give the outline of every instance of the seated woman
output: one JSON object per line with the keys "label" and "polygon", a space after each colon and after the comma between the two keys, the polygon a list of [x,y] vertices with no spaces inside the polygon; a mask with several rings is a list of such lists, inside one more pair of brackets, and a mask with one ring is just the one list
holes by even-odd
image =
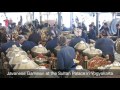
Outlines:
{"label": "seated woman", "polygon": [[100,49],[103,53],[103,57],[106,57],[104,56],[109,55],[109,58],[112,63],[113,63],[115,58],[114,55],[114,44],[112,40],[107,37],[108,36],[107,33],[108,32],[102,31],[101,36],[102,34],[102,38],[98,39],[95,44],[95,48]]}
{"label": "seated woman", "polygon": [[76,54],[74,48],[73,48],[69,46],[67,46],[67,41],[66,37],[62,36],[59,38],[59,45],[62,46],[61,49],[57,54],[57,59],[58,57],[57,64],[57,70],[64,71],[69,71],[75,68],[76,66],[73,60],[75,58]]}
{"label": "seated woman", "polygon": [[74,49],[74,47],[78,42],[82,41],[86,42],[84,38],[81,38],[82,34],[82,30],[77,28],[74,32],[74,35],[75,33],[76,37],[70,41],[69,46],[73,47]]}

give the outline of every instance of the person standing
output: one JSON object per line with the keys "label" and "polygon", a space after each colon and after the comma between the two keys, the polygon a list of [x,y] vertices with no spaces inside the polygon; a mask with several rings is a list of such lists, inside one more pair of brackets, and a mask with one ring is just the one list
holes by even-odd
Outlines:
{"label": "person standing", "polygon": [[83,32],[84,30],[87,34],[87,28],[84,22],[82,22],[82,26]]}
{"label": "person standing", "polygon": [[116,34],[113,36],[117,36],[119,39],[120,35],[120,24],[117,24],[116,26],[117,30]]}
{"label": "person standing", "polygon": [[8,27],[9,23],[9,21],[7,17],[4,21],[5,22],[5,26]]}
{"label": "person standing", "polygon": [[108,34],[106,35],[109,35],[109,28],[107,23],[103,23],[105,24],[101,27],[100,32],[104,31]]}
{"label": "person standing", "polygon": [[88,35],[89,39],[97,40],[96,39],[96,35],[93,25],[89,25],[89,31]]}
{"label": "person standing", "polygon": [[93,21],[91,24],[92,25],[94,30],[96,30],[96,27]]}
{"label": "person standing", "polygon": [[84,23],[85,22],[79,23],[78,22],[78,27],[76,27],[82,30],[82,34],[81,37],[82,39],[83,37],[88,44],[89,40],[87,33],[87,29]]}

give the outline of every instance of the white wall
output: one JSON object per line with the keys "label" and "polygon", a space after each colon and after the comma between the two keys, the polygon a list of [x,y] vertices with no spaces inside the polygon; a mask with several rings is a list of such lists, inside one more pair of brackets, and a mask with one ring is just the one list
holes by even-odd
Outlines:
{"label": "white wall", "polygon": [[[7,15],[8,19],[12,19],[14,23],[15,21],[16,25],[20,19],[20,16],[24,17],[23,18],[23,25],[26,21],[26,18],[27,12],[6,12],[6,17]],[[4,13],[0,13],[0,23],[2,23],[2,25],[6,25],[5,24],[3,20],[7,19],[6,18],[4,15]]]}
{"label": "white wall", "polygon": [[63,12],[61,13],[62,17],[62,21],[63,19],[62,23],[68,28],[70,27],[70,12]]}
{"label": "white wall", "polygon": [[100,13],[99,18],[100,23],[102,24],[104,20],[107,21],[112,21],[112,13]]}
{"label": "white wall", "polygon": [[[96,17],[94,16],[95,17],[90,16],[89,12],[82,12],[84,13],[80,12],[73,12],[73,18],[75,21],[76,15],[79,19],[79,22],[85,21],[84,22],[87,27],[87,30],[89,30],[89,25],[92,21],[93,22],[96,24]],[[75,26],[76,24],[74,20]]]}
{"label": "white wall", "polygon": [[[96,22],[96,17],[94,17],[94,18],[89,15],[89,13],[85,12],[82,13],[78,12],[73,12],[73,18],[75,19],[77,15],[78,17],[81,22],[84,18],[85,22],[85,24],[86,24],[88,28],[90,26],[88,25],[92,22]],[[6,12],[6,14],[9,20],[10,18],[14,21],[13,22],[19,23],[18,22],[20,18],[20,14],[23,18],[23,25],[26,21],[26,16],[28,12]],[[62,12],[63,21],[63,25],[64,23],[66,27],[70,27],[70,12]],[[101,23],[101,25],[104,20],[109,21],[113,20],[112,19],[112,14],[110,13],[101,13],[99,16],[99,20]],[[51,16],[50,14],[48,18],[50,20],[56,20],[58,18],[57,13],[58,12],[51,12]],[[4,13],[0,13],[0,24],[1,22],[4,26],[4,21],[2,21],[6,19],[4,15]],[[36,19],[40,20],[39,13],[40,12],[35,12],[34,15],[34,19]],[[47,15],[42,15],[43,17],[42,16],[42,21],[47,20]],[[43,14],[45,14],[44,12]]]}
{"label": "white wall", "polygon": [[[82,22],[83,18],[85,21],[85,23],[87,27],[87,30],[89,30],[89,24],[92,22],[94,22],[96,26],[96,16],[92,17],[89,12],[82,12],[84,13],[78,12],[73,12],[73,17],[75,20],[76,16],[78,17],[80,22]],[[99,19],[101,25],[104,20],[109,21],[113,20],[112,19],[112,13],[100,13],[99,18]]]}
{"label": "white wall", "polygon": [[4,25],[4,21],[2,21],[6,19],[3,13],[0,13],[0,24],[1,22],[3,26]]}

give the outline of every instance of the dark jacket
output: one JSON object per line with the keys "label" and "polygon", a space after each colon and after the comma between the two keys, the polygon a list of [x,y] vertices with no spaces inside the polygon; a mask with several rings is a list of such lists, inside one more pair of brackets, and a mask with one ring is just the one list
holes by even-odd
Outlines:
{"label": "dark jacket", "polygon": [[96,30],[96,26],[94,25],[93,24],[93,29]]}
{"label": "dark jacket", "polygon": [[68,71],[72,69],[75,64],[74,63],[73,58],[74,60],[76,53],[75,55],[75,51],[74,48],[73,48],[69,46],[63,46],[61,50],[57,53],[57,59],[58,57],[57,64],[57,70],[67,70]]}
{"label": "dark jacket", "polygon": [[108,27],[106,28],[105,29],[103,25],[99,31],[102,32],[104,30],[107,32],[109,32],[109,28]]}
{"label": "dark jacket", "polygon": [[117,36],[120,37],[120,30],[117,29],[117,33],[113,36]]}
{"label": "dark jacket", "polygon": [[82,34],[81,38],[86,39],[84,40],[88,43],[89,42],[89,38],[87,34],[87,32],[86,34],[83,30],[82,32]]}
{"label": "dark jacket", "polygon": [[85,39],[80,37],[81,36],[77,37],[76,37],[70,41],[69,46],[73,47],[74,49],[74,47],[78,42],[83,41],[85,42]]}
{"label": "dark jacket", "polygon": [[33,33],[29,36],[28,41],[31,41],[37,44],[38,44],[41,39],[41,37],[39,33],[33,32],[35,33]]}
{"label": "dark jacket", "polygon": [[88,35],[89,39],[91,39],[95,40],[96,38],[96,33],[94,29],[93,29],[89,31]]}
{"label": "dark jacket", "polygon": [[46,47],[46,48],[52,52],[54,52],[54,48],[56,47],[58,42],[58,38],[56,36],[55,38],[47,42]]}
{"label": "dark jacket", "polygon": [[34,46],[36,46],[38,45],[31,41],[25,41],[22,43],[22,47],[21,47],[25,52],[26,50],[26,52],[31,50]]}
{"label": "dark jacket", "polygon": [[12,47],[13,44],[14,46],[14,44],[19,47],[20,47],[19,43],[18,42],[10,41],[6,43],[1,46],[1,52],[7,53],[6,52],[7,49]]}
{"label": "dark jacket", "polygon": [[7,41],[7,39],[6,34],[0,33],[0,43],[6,43]]}
{"label": "dark jacket", "polygon": [[85,24],[83,23],[82,22],[82,27],[84,31],[87,31],[87,28]]}
{"label": "dark jacket", "polygon": [[62,31],[67,31],[69,30],[65,27],[64,26]]}
{"label": "dark jacket", "polygon": [[100,49],[103,53],[103,55],[108,55],[106,54],[114,55],[114,44],[112,40],[108,38],[100,38],[102,39],[98,39],[95,44],[95,48]]}
{"label": "dark jacket", "polygon": [[99,31],[101,32],[104,28],[104,26],[102,26]]}
{"label": "dark jacket", "polygon": [[20,33],[23,35],[28,33],[29,31],[25,26],[21,26],[19,30],[23,32]]}
{"label": "dark jacket", "polygon": [[99,39],[96,41],[95,48],[99,49],[103,52],[102,56],[105,57],[107,55],[109,55],[109,60],[113,63],[115,59],[114,50],[115,52],[114,48],[114,44],[112,40],[108,38],[102,38],[100,39]]}

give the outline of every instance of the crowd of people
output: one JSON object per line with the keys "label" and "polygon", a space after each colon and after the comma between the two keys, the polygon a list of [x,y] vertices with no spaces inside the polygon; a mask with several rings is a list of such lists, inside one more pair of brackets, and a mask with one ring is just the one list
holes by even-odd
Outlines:
{"label": "crowd of people", "polygon": [[[78,25],[76,28],[73,24],[73,31],[70,32],[76,35],[75,36],[68,44],[67,39],[66,37],[61,35],[61,31],[63,31],[66,29],[64,25],[61,27],[57,25],[55,25],[51,26],[46,23],[44,24],[39,24],[38,20],[36,20],[30,23],[27,23],[23,25],[19,21],[18,25],[14,24],[10,27],[9,26],[7,27],[0,26],[0,52],[2,52],[6,53],[6,50],[11,47],[15,44],[19,47],[21,47],[25,52],[29,51],[35,46],[42,43],[43,39],[42,38],[42,33],[39,33],[39,30],[41,30],[44,28],[48,28],[48,32],[46,34],[45,32],[46,38],[44,38],[44,40],[46,43],[44,46],[52,53],[54,53],[54,48],[59,45],[60,47],[61,45],[61,50],[58,52],[56,56],[58,60],[57,61],[57,69],[60,70],[71,70],[75,68],[76,66],[76,65],[73,61],[74,57],[75,59],[76,53],[74,47],[78,42],[83,41],[87,43],[90,43],[90,39],[94,40],[96,41],[95,46],[95,48],[102,50],[103,54],[103,58],[104,57],[107,55],[109,55],[111,59],[110,58],[111,62],[114,62],[115,59],[114,54],[115,48],[114,50],[114,45],[113,41],[109,38],[108,39],[109,33],[109,28],[107,23],[104,23],[104,24],[99,31],[100,31],[100,34],[97,33],[96,27],[93,22],[89,25],[89,31],[87,31],[87,28],[84,23],[78,23]],[[120,25],[118,23],[116,26],[118,29],[119,32],[119,29]],[[117,32],[116,36],[117,35],[120,33]]]}

